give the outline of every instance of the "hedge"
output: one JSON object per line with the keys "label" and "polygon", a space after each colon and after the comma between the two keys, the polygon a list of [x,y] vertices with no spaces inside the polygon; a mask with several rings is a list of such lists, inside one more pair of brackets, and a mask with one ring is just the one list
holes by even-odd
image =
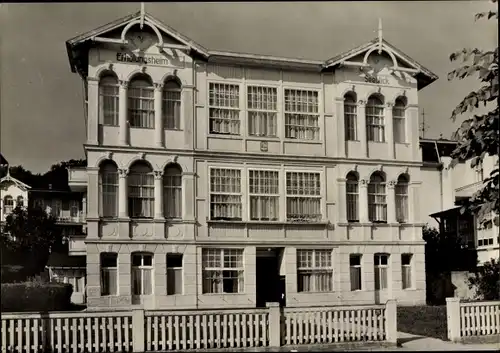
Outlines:
{"label": "hedge", "polygon": [[1,312],[29,312],[52,311],[59,311],[68,310],[71,306],[71,297],[73,290],[72,284],[52,283],[26,282],[22,283],[5,283],[1,284]]}

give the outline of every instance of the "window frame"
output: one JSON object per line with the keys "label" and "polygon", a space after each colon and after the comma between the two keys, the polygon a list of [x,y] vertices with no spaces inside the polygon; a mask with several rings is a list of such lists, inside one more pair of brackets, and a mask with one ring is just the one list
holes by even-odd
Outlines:
{"label": "window frame", "polygon": [[[208,167],[208,192],[209,196],[208,209],[209,219],[213,221],[243,221],[243,206],[245,199],[245,194],[242,182],[242,177],[244,174],[244,169],[241,167],[213,166]],[[237,171],[239,174],[239,193],[235,192],[230,192],[212,191],[212,172],[215,170],[222,170]],[[227,199],[231,200],[231,197],[239,197],[239,213],[240,217],[214,217],[213,206],[214,202],[212,197],[217,195],[222,196],[227,196]],[[218,204],[227,203],[232,204],[229,202],[225,202],[221,201],[216,203]],[[232,205],[236,205],[237,203],[233,201]],[[221,178],[220,176],[217,178]]]}
{"label": "window frame", "polygon": [[[120,97],[119,99],[120,84],[118,78],[113,74],[104,74],[99,78],[98,89],[98,93],[99,115],[98,117],[99,125],[105,126],[109,126],[118,127],[119,123]],[[105,110],[105,103],[108,99],[108,103],[112,101],[116,108],[109,110]],[[107,79],[108,78],[113,78],[115,82],[114,84],[108,83],[102,84],[103,79]],[[112,88],[117,93],[104,93],[105,88],[109,89]],[[108,116],[107,114],[111,112]]]}
{"label": "window frame", "polygon": [[[389,288],[390,255],[386,253],[375,253],[374,256],[374,286],[374,290],[379,291],[388,290]],[[382,264],[381,258],[386,257],[386,264]],[[385,281],[382,281],[382,277],[384,277]],[[383,286],[383,282],[385,282],[385,287]],[[378,282],[378,288],[376,287]],[[378,281],[376,280],[378,276]],[[386,270],[383,272],[381,271]],[[384,274],[384,276],[381,275]]]}
{"label": "window frame", "polygon": [[[317,223],[322,221],[324,217],[323,202],[324,196],[322,187],[324,183],[323,177],[323,173],[321,171],[313,170],[295,170],[290,169],[284,170],[285,206],[285,218],[287,222],[300,222]],[[319,178],[319,188],[318,186],[319,193],[316,195],[311,195],[289,194],[288,181],[288,176],[290,173],[297,174],[317,174]],[[299,218],[289,217],[289,199],[293,198],[298,199],[315,199],[319,200],[319,213],[316,218],[312,217],[301,217]]]}
{"label": "window frame", "polygon": [[[351,291],[363,291],[363,276],[362,265],[363,255],[361,254],[355,253],[357,254],[349,254],[349,258],[350,280]],[[359,272],[359,283],[354,283],[352,274],[353,270],[355,270]],[[359,259],[359,264],[353,264],[352,261],[354,259]],[[356,288],[354,287],[359,287],[360,288]]]}
{"label": "window frame", "polygon": [[[345,141],[358,141],[357,117],[358,111],[358,105],[355,97],[348,93],[344,95],[343,108],[344,106],[344,137]],[[346,107],[353,107],[353,111],[347,112]],[[352,99],[354,102],[347,101],[347,99]]]}
{"label": "window frame", "polygon": [[[135,297],[140,296],[152,296],[156,294],[154,290],[155,286],[155,282],[154,277],[155,273],[154,269],[155,265],[154,258],[154,254],[147,252],[132,252],[131,255],[131,295]],[[141,275],[140,286],[140,293],[135,295],[134,291],[135,287],[134,280],[134,271],[140,271]],[[144,274],[146,271],[150,271],[151,285],[151,293],[147,294],[143,293],[145,292]],[[141,265],[134,265],[134,256],[141,256]],[[144,265],[144,258],[147,256],[151,257],[151,265]]]}
{"label": "window frame", "polygon": [[[248,136],[255,138],[278,138],[278,122],[280,114],[280,106],[279,102],[280,88],[279,86],[267,85],[262,84],[248,83],[245,87],[245,109],[247,121],[247,128]],[[276,100],[275,103],[275,109],[268,109],[250,108],[250,103],[249,94],[252,89],[257,89],[274,91]],[[252,133],[251,124],[252,118],[250,113],[263,113],[265,116],[266,124],[266,133]],[[275,133],[269,133],[269,120],[272,119],[272,129]],[[257,125],[260,127],[261,123],[253,125],[254,129],[252,130],[262,130],[256,129]],[[260,102],[261,106],[264,102]]]}
{"label": "window frame", "polygon": [[409,219],[409,177],[401,175],[398,179],[394,187],[394,191],[396,208],[396,221],[399,223],[407,223]]}
{"label": "window frame", "polygon": [[[119,265],[118,258],[118,254],[115,252],[101,252],[100,255],[100,278],[101,296],[119,296],[119,280],[118,263]],[[109,273],[114,270],[115,274],[116,281],[115,285],[116,293],[111,293],[112,286],[108,283],[107,287],[102,284],[105,282],[103,277],[104,273],[108,273],[108,279],[109,277]],[[111,257],[111,254],[116,262],[115,266],[103,266],[103,258],[107,256]],[[105,291],[106,287],[109,291]]]}
{"label": "window frame", "polygon": [[[258,221],[275,222],[280,221],[281,199],[281,195],[280,170],[276,169],[256,168],[247,168],[247,192],[248,212],[247,219],[251,221]],[[251,192],[251,172],[264,173],[277,173],[277,186],[276,184],[277,192],[275,193],[261,193]],[[276,203],[276,217],[272,218],[271,217],[265,218],[267,217],[252,218],[252,198],[254,198],[256,197],[260,200],[267,197],[270,199],[273,198]],[[268,187],[272,189],[272,186]]]}
{"label": "window frame", "polygon": [[[164,168],[162,180],[163,184],[163,209],[164,217],[168,219],[183,219],[183,176],[184,172],[180,165],[174,163],[170,163]],[[178,195],[178,200],[175,204],[173,208],[174,212],[170,213],[170,207],[168,207],[169,197],[173,195]],[[170,175],[166,172],[170,169],[176,169],[180,174],[172,174]],[[178,185],[174,185],[174,180],[178,180],[180,181]]]}
{"label": "window frame", "polygon": [[[202,257],[201,261],[202,269],[202,295],[236,295],[245,293],[245,248],[227,247],[220,248],[218,247],[204,247],[202,250]],[[224,292],[224,272],[237,272],[237,292]],[[236,264],[240,263],[241,267],[226,267],[226,251],[235,251],[236,259]],[[212,252],[212,255],[216,254],[219,262],[219,266],[207,266],[206,260],[208,256],[208,252]],[[219,276],[208,276],[207,271],[214,273]],[[210,286],[207,287],[207,281],[216,281],[214,282],[210,282]],[[218,287],[214,292],[214,285]],[[207,288],[211,289],[207,292]],[[238,257],[242,257],[239,260]]]}
{"label": "window frame", "polygon": [[[405,290],[409,290],[414,289],[413,278],[413,259],[414,255],[409,253],[405,253],[401,254],[401,263],[402,285],[402,289]],[[407,283],[405,275],[405,268],[407,272],[408,270],[409,282],[410,283]],[[403,260],[406,256],[410,259],[406,265]]]}
{"label": "window frame", "polygon": [[[155,98],[155,88],[151,77],[145,74],[141,74],[131,79],[128,84],[127,91],[127,115],[128,127],[136,129],[146,129],[151,130],[155,129],[155,110],[154,106]],[[133,87],[132,85],[135,81],[148,81],[149,86],[143,86]],[[132,107],[131,101],[138,102],[137,106]],[[131,95],[136,89],[139,93],[137,96]],[[135,118],[140,120],[140,124],[136,124]],[[150,92],[150,96],[144,95],[144,92]],[[137,114],[138,118],[133,116],[133,114]],[[146,114],[146,120],[144,120],[144,114]]]}
{"label": "window frame", "polygon": [[[241,136],[241,126],[242,122],[241,115],[242,110],[241,103],[241,97],[243,86],[239,81],[224,80],[207,80],[207,105],[208,129],[208,135],[219,136]],[[237,108],[233,107],[216,105],[211,104],[211,85],[226,86],[233,86],[238,88],[237,93],[237,100],[238,104]],[[219,127],[222,122],[226,121],[228,127],[226,132],[216,131],[212,126],[212,122],[217,120],[219,121]],[[211,117],[212,108],[214,110],[220,110],[229,112],[230,118]],[[237,112],[233,116],[231,112]]]}
{"label": "window frame", "polygon": [[[378,177],[379,175],[382,179],[382,181],[378,182],[372,180],[375,174],[372,174],[369,180],[367,193],[368,197],[368,211],[369,221],[372,223],[387,223],[387,184],[386,175],[381,174],[377,174]],[[377,187],[381,188],[382,186],[384,193],[380,192],[381,189],[377,189]],[[383,202],[376,201],[383,197]],[[375,192],[371,191],[372,187],[375,188]],[[382,217],[380,217],[380,212],[382,212]]]}
{"label": "window frame", "polygon": [[[403,144],[407,143],[406,128],[406,113],[407,105],[398,98],[392,108],[393,132],[393,137],[394,143]],[[402,112],[402,115],[396,115],[396,112]],[[400,129],[398,131],[397,127]]]}
{"label": "window frame", "polygon": [[[284,136],[285,140],[294,141],[305,141],[320,142],[322,141],[321,134],[321,118],[323,114],[322,110],[321,89],[314,87],[283,86],[282,91],[283,122],[284,126]],[[287,91],[313,93],[313,98],[316,94],[317,102],[317,112],[304,112],[287,110]],[[302,125],[298,123],[294,123],[288,122],[288,117],[290,115],[295,119],[299,118],[302,122],[306,116],[308,123],[310,118],[315,118],[316,125]],[[299,135],[298,131],[303,131],[306,135],[312,131],[312,138],[304,137],[292,137],[288,127],[295,127],[295,135]]]}
{"label": "window frame", "polygon": [[[104,162],[108,165],[113,166],[114,170],[103,173],[103,167],[107,167],[103,162],[99,167],[99,177],[99,214],[101,218],[105,218],[114,219],[118,218],[119,209],[119,175],[118,168],[116,164],[111,162]],[[112,184],[107,182],[112,179],[109,177],[106,178],[106,183],[104,183],[103,174],[109,175],[110,174],[114,174],[113,180],[116,183]],[[104,200],[104,195],[108,195],[109,199],[106,201],[111,201],[115,202],[113,207],[105,205]],[[110,191],[104,191],[105,186],[108,188],[114,188],[114,200],[112,200],[113,193]],[[108,210],[107,208],[113,208]]]}
{"label": "window frame", "polygon": [[[154,171],[149,163],[144,162],[143,165],[148,167],[149,171],[147,172],[135,172],[133,168],[137,166],[135,163],[130,166],[128,175],[127,176],[127,194],[128,212],[128,216],[133,219],[150,219],[154,218],[155,212],[155,192]],[[134,215],[134,213],[137,202],[141,205],[146,201],[149,205],[149,215],[144,211],[139,215]],[[131,188],[138,188],[140,196],[131,196]],[[134,175],[137,175],[141,182],[137,184],[132,184]],[[147,184],[144,183],[145,180],[150,180],[151,182]],[[148,189],[151,196],[143,196],[148,194]]]}
{"label": "window frame", "polygon": [[[10,195],[6,195],[3,199],[3,211],[4,215],[7,215],[13,212],[14,208],[14,198]],[[8,200],[13,204],[6,206],[6,201]],[[7,211],[10,210],[9,212]]]}
{"label": "window frame", "polygon": [[[359,176],[352,172],[348,172],[345,179],[346,207],[346,219],[348,223],[359,223],[359,187],[360,189],[359,180]],[[356,191],[349,190],[349,186],[354,187],[355,185]],[[356,180],[350,180],[348,176],[353,176]],[[349,201],[353,201],[353,204]],[[353,215],[354,212],[354,217],[352,217]]]}
{"label": "window frame", "polygon": [[[299,248],[296,250],[297,272],[297,293],[330,293],[335,291],[334,284],[334,270],[333,249],[329,248]],[[311,277],[311,288],[308,290],[301,288],[300,273],[305,274],[309,274]],[[317,266],[317,253],[328,253],[329,266]],[[322,278],[316,276],[325,274],[329,281],[328,290],[315,288],[318,286],[317,280]],[[300,261],[301,253],[308,252],[312,253],[311,260],[312,266],[301,266],[301,259]]]}
{"label": "window frame", "polygon": [[[365,108],[365,122],[367,138],[368,142],[382,143],[386,143],[385,132],[385,127],[386,123],[385,118],[385,109],[386,109],[383,98],[375,96],[370,96],[367,101]],[[376,99],[381,103],[371,105],[369,100],[372,98]],[[375,115],[375,109],[380,109],[381,113]],[[369,113],[370,109],[374,109],[374,113]]]}
{"label": "window frame", "polygon": [[[184,294],[184,283],[185,285],[184,276],[184,254],[180,253],[167,253],[166,256],[166,267],[167,283],[167,293],[165,293],[169,296],[174,295],[180,295]],[[174,271],[174,273],[176,273],[175,271],[180,271],[181,285],[180,292],[177,292],[180,290],[176,287],[174,288],[174,292],[169,292],[169,290],[170,286],[168,285],[169,281],[169,270]],[[181,266],[169,266],[169,255],[173,256],[173,255],[177,256],[181,258]]]}
{"label": "window frame", "polygon": [[[164,83],[162,90],[162,118],[163,130],[182,130],[182,111],[183,107],[182,102],[182,86],[177,80],[173,79],[167,79]],[[170,101],[173,111],[173,115],[168,115],[167,112],[169,105]],[[174,82],[179,88],[167,87],[168,82]],[[173,99],[171,94],[169,98],[169,93],[178,93],[178,99]],[[175,113],[176,112],[176,104],[177,102],[179,107],[178,109],[179,113],[177,117]],[[169,121],[174,124],[169,125]]]}

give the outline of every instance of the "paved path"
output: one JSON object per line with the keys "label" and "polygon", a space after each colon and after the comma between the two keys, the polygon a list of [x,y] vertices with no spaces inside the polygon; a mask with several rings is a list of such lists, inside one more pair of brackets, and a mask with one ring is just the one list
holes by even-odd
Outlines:
{"label": "paved path", "polygon": [[447,341],[443,341],[439,339],[430,337],[420,336],[402,332],[398,332],[398,342],[401,343],[401,347],[382,349],[394,351],[399,350],[407,350],[444,351],[467,350],[492,350],[496,351],[500,350],[500,343],[468,344],[455,343]]}

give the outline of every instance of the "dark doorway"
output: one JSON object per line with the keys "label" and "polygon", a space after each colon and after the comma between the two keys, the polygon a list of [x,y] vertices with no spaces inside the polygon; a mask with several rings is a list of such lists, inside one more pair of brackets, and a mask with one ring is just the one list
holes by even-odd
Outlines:
{"label": "dark doorway", "polygon": [[274,248],[257,248],[256,267],[256,303],[257,307],[265,307],[267,302],[278,302],[284,307],[284,299],[285,289],[284,285],[285,281],[285,276],[280,276],[280,266],[282,249]]}

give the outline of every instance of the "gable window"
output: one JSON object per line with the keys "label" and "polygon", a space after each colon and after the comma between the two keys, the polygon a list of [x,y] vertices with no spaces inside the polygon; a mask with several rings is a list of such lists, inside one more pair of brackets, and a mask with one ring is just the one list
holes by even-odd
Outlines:
{"label": "gable window", "polygon": [[372,222],[387,222],[387,208],[386,193],[385,176],[378,172],[374,172],[370,178],[368,186],[368,197],[369,219]]}
{"label": "gable window", "polygon": [[118,295],[118,276],[117,257],[117,253],[112,253],[106,252],[100,254],[101,276],[101,296],[112,295]]}
{"label": "gable window", "polygon": [[167,253],[167,295],[182,294],[183,290],[183,274],[182,270],[183,266],[183,255],[176,253]]}
{"label": "gable window", "polygon": [[328,292],[333,290],[333,280],[332,251],[328,249],[301,249],[297,251],[297,259],[298,289],[299,292]]}
{"label": "gable window", "polygon": [[203,293],[244,293],[244,288],[243,275],[244,271],[243,266],[243,249],[225,249],[207,248],[202,250],[203,282]]}
{"label": "gable window", "polygon": [[285,109],[285,137],[292,139],[315,140],[319,140],[319,107],[318,92],[310,90],[285,89],[284,93]]}
{"label": "gable window", "polygon": [[357,141],[357,109],[356,98],[351,94],[347,94],[344,98],[344,113],[345,141]]}
{"label": "gable window", "polygon": [[133,253],[132,256],[132,295],[149,295],[153,294],[153,255],[146,253]]}
{"label": "gable window", "polygon": [[247,86],[247,93],[248,125],[249,135],[258,136],[275,137],[277,133],[277,89],[273,87],[251,86]]}
{"label": "gable window", "polygon": [[14,206],[14,201],[12,197],[12,196],[8,196],[10,195],[4,197],[4,207],[3,211],[5,215],[12,213]]}
{"label": "gable window", "polygon": [[374,272],[375,286],[375,290],[382,290],[388,288],[388,261],[389,255],[385,254],[374,254]]}
{"label": "gable window", "polygon": [[162,98],[163,107],[162,111],[163,115],[163,123],[164,129],[180,129],[181,115],[181,88],[177,81],[173,80],[168,80],[165,85],[163,91],[163,100]]}
{"label": "gable window", "polygon": [[379,142],[385,142],[384,108],[383,103],[379,98],[375,96],[371,96],[368,100],[366,107],[366,117],[367,137],[368,141]]}
{"label": "gable window", "polygon": [[361,290],[362,288],[362,282],[361,263],[362,255],[358,254],[351,254],[349,258],[350,264],[350,273],[351,291]]}
{"label": "gable window", "polygon": [[250,220],[266,220],[275,221],[279,219],[279,173],[276,171],[250,170],[249,173],[249,185],[250,207]]}
{"label": "gable window", "polygon": [[134,218],[152,218],[154,213],[154,177],[153,172],[149,165],[143,162],[136,162],[131,166],[129,175],[128,176],[128,191],[129,213],[129,217]]}
{"label": "gable window", "polygon": [[242,208],[241,177],[241,171],[237,169],[216,168],[212,168],[210,172],[210,218],[213,220],[242,220]]}
{"label": "gable window", "polygon": [[113,75],[107,75],[102,77],[99,82],[99,120],[100,124],[104,125],[113,126],[118,126],[119,106],[119,87],[117,78]]}
{"label": "gable window", "polygon": [[240,120],[239,115],[240,111],[239,100],[239,85],[233,84],[211,83],[209,85],[209,133],[215,134],[240,135]]}
{"label": "gable window", "polygon": [[316,172],[287,172],[286,177],[286,204],[287,220],[292,221],[317,221],[321,220],[321,195],[320,174]]}
{"label": "gable window", "polygon": [[354,172],[350,172],[347,176],[346,185],[346,203],[347,205],[346,210],[347,222],[359,222],[359,192],[358,177]]}
{"label": "gable window", "polygon": [[101,217],[112,218],[116,218],[118,215],[118,172],[117,167],[114,163],[110,161],[106,161],[101,164],[99,172],[100,194],[100,209]]}
{"label": "gable window", "polygon": [[154,128],[154,88],[150,78],[146,75],[137,75],[130,81],[128,89],[128,116],[130,127],[145,128]]}
{"label": "gable window", "polygon": [[164,213],[166,218],[178,219],[182,218],[182,169],[176,164],[169,164],[165,169],[163,178],[164,198]]}
{"label": "gable window", "polygon": [[401,256],[402,272],[402,289],[407,289],[412,288],[412,274],[411,272],[412,254],[402,254]]}
{"label": "gable window", "polygon": [[397,143],[406,143],[405,124],[405,103],[401,99],[397,99],[393,108],[393,120],[394,142]]}
{"label": "gable window", "polygon": [[397,184],[395,185],[396,219],[398,222],[403,223],[408,220],[408,179],[405,175],[401,175],[398,179]]}

